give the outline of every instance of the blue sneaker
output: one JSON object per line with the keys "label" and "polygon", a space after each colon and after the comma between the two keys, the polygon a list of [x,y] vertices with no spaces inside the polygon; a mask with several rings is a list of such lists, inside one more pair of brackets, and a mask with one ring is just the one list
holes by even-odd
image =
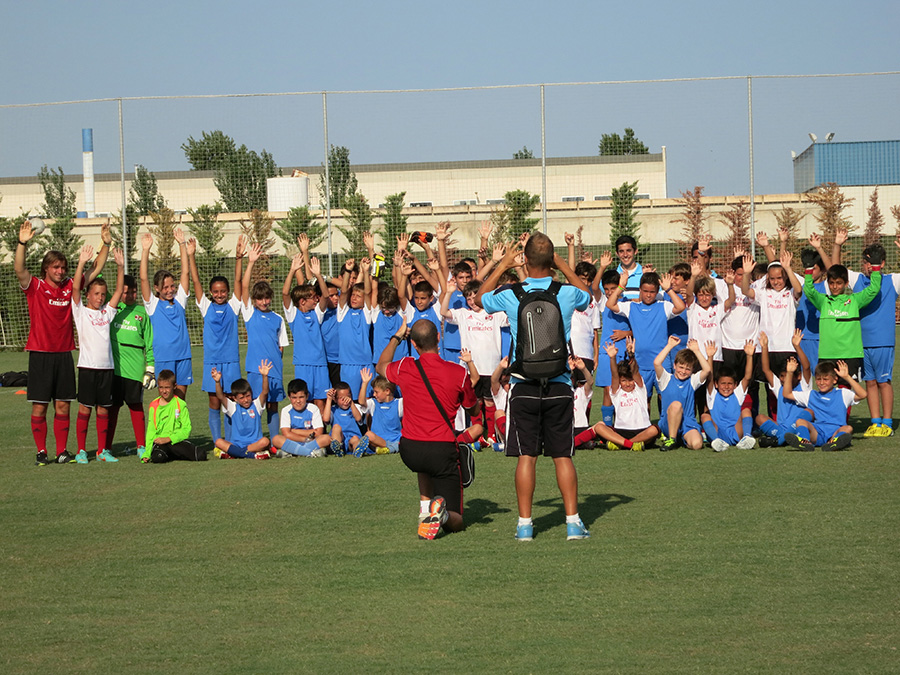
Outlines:
{"label": "blue sneaker", "polygon": [[108,462],[118,462],[119,460],[114,456],[111,453],[108,449],[106,449],[97,452],[96,457],[97,461]]}
{"label": "blue sneaker", "polygon": [[343,445],[342,441],[335,439],[331,441],[330,448],[333,454],[338,457],[343,457],[345,453],[344,452]]}
{"label": "blue sneaker", "polygon": [[531,541],[533,538],[533,524],[529,523],[529,524],[518,525],[516,529],[516,533],[515,538],[518,541]]}
{"label": "blue sneaker", "polygon": [[352,455],[356,458],[360,458],[364,456],[369,447],[369,439],[367,436],[363,436],[360,440],[356,448],[354,450]]}
{"label": "blue sneaker", "polygon": [[81,464],[88,464],[89,462],[88,456],[85,450],[81,450],[76,454],[75,459],[76,463]]}
{"label": "blue sneaker", "polygon": [[580,519],[577,523],[567,523],[567,540],[576,540],[589,538],[590,534]]}

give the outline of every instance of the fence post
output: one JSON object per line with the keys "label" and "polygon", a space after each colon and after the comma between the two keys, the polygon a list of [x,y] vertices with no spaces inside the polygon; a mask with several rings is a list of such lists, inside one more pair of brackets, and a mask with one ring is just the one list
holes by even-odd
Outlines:
{"label": "fence post", "polygon": [[747,76],[748,98],[749,162],[750,221],[750,243],[751,255],[755,260],[755,194],[754,171],[754,153],[752,102],[752,76]]}
{"label": "fence post", "polygon": [[128,239],[127,230],[126,199],[125,178],[124,151],[123,105],[121,97],[117,100],[118,106],[119,142],[120,166],[121,209],[122,242],[124,262],[124,273],[128,275],[129,271]]}
{"label": "fence post", "polygon": [[324,144],[324,155],[325,177],[324,181],[325,189],[325,201],[327,229],[328,249],[328,271],[329,277],[333,277],[332,221],[331,216],[330,191],[329,152],[327,111],[327,93],[323,91],[322,94],[323,110]]}
{"label": "fence post", "polygon": [[541,160],[542,182],[541,207],[542,219],[542,228],[545,235],[547,234],[547,209],[546,205],[547,199],[546,170],[545,126],[545,89],[544,84],[540,84],[541,106],[540,110],[541,114]]}

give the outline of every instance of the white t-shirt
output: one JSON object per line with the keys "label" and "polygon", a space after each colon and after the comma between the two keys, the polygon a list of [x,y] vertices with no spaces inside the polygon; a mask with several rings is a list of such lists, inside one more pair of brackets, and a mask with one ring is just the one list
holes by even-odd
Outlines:
{"label": "white t-shirt", "polygon": [[615,428],[627,430],[646,429],[650,426],[650,419],[647,401],[647,395],[646,386],[637,386],[630,392],[625,392],[621,387],[614,392],[610,390],[610,396],[615,409]]}
{"label": "white t-shirt", "polygon": [[582,385],[574,388],[574,428],[585,428],[590,426],[587,414],[588,409],[588,405],[592,397],[593,390]]}
{"label": "white t-shirt", "polygon": [[705,346],[708,341],[714,342],[717,346],[717,350],[713,358],[714,361],[722,361],[722,335],[720,322],[725,305],[714,304],[704,310],[695,300],[687,309],[687,315],[689,338],[697,340],[705,354]]}
{"label": "white t-shirt", "polygon": [[508,391],[501,384],[497,393],[492,395],[495,407],[498,410],[502,410],[506,413],[506,409],[508,400]]}
{"label": "white t-shirt", "polygon": [[571,323],[570,338],[574,355],[581,358],[594,359],[594,344],[595,328],[599,328],[599,318],[600,310],[596,302],[592,299],[585,311],[576,310],[572,317]]}
{"label": "white t-shirt", "polygon": [[[783,386],[778,376],[773,374],[773,381],[769,384],[769,388],[777,399],[780,394]],[[801,374],[800,379],[800,385],[801,391],[807,393],[812,390],[812,385],[811,381],[807,381]],[[800,373],[799,369],[795,374]]]}
{"label": "white t-shirt", "polygon": [[779,291],[763,287],[755,289],[755,297],[754,302],[760,306],[760,313],[759,332],[766,332],[768,339],[768,348],[770,352],[794,352],[794,348],[791,342],[796,323],[796,313],[797,303],[790,285]]}
{"label": "white t-shirt", "polygon": [[483,376],[490,376],[497,367],[502,357],[502,345],[501,328],[509,325],[508,319],[505,313],[490,314],[484,311],[476,312],[468,308],[450,309],[451,316],[446,318],[448,322],[459,326],[459,332],[462,348],[470,351],[478,373]]}
{"label": "white t-shirt", "polygon": [[73,301],[72,306],[73,317],[79,338],[79,356],[77,367],[82,368],[110,370],[114,368],[110,334],[110,326],[117,313],[118,309],[105,304],[98,310],[90,309],[81,302]]}
{"label": "white t-shirt", "polygon": [[[721,347],[734,350],[743,350],[746,340],[758,340],[760,313],[759,306],[754,304],[752,300],[744,295],[739,287],[734,285],[735,301],[731,308],[725,311],[720,317],[720,327],[722,338]],[[728,287],[723,279],[715,279],[717,298],[720,307],[724,308],[724,304],[728,297]],[[756,290],[766,282],[764,278],[752,283],[751,287]]]}
{"label": "white t-shirt", "polygon": [[[845,408],[860,403],[856,400],[854,392],[850,389],[840,388],[835,387],[832,391],[838,391],[842,398]],[[794,395],[795,402],[804,407],[808,407],[811,391],[796,392],[795,390]],[[829,422],[837,422],[843,425],[847,421],[833,420],[827,420]],[[818,422],[826,422],[826,420],[816,420]]]}

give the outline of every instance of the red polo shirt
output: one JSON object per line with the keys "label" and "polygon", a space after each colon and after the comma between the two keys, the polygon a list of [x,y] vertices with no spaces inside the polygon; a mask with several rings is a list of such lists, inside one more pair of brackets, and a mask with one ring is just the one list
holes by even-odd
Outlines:
{"label": "red polo shirt", "polygon": [[[412,357],[406,357],[388,365],[385,373],[388,380],[399,386],[403,394],[404,408],[402,421],[403,437],[411,440],[455,442],[455,437],[437,409],[419,372]],[[437,353],[422,353],[419,359],[432,387],[446,414],[452,423],[460,406],[469,407],[476,405],[477,399],[467,370],[460,365],[444,361]]]}

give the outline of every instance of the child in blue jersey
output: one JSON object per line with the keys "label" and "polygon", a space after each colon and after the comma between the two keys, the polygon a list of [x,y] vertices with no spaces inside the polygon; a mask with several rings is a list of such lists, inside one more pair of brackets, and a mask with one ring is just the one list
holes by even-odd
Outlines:
{"label": "child in blue jersey", "polygon": [[[411,277],[414,271],[409,259],[404,259],[401,265],[401,273],[404,277],[398,287],[398,292],[401,310],[405,313],[407,325],[411,326],[420,319],[425,319],[432,322],[438,330],[439,350],[443,351],[442,326],[439,304],[435,302],[434,290],[428,281],[420,281],[413,286],[413,297],[411,303],[407,298],[407,286],[406,279]],[[411,356],[418,357],[418,353],[412,345],[410,348]]]}
{"label": "child in blue jersey", "polygon": [[330,447],[335,456],[342,457],[348,452],[352,452],[354,457],[362,457],[369,449],[369,438],[363,434],[359,426],[363,419],[363,415],[353,400],[350,385],[345,382],[340,382],[336,388],[328,390],[323,417],[323,422],[331,424],[331,442]]}
{"label": "child in blue jersey", "polygon": [[305,382],[311,390],[311,397],[321,413],[324,408],[326,393],[330,386],[325,346],[321,328],[327,296],[327,285],[321,274],[320,261],[313,257],[309,262],[309,272],[317,281],[319,288],[319,294],[312,285],[297,285],[292,290],[291,285],[295,274],[300,270],[304,262],[302,253],[294,256],[282,290],[282,300],[286,321],[290,325],[294,343],[293,354],[294,378]]}
{"label": "child in blue jersey", "polygon": [[[373,371],[365,368],[362,372],[363,386],[360,391],[358,402],[370,417],[369,428],[365,435],[370,443],[366,454],[381,454],[398,453],[402,429],[401,421],[403,414],[403,399],[394,397],[394,385],[383,376],[373,377]],[[365,398],[365,388],[372,381],[373,398]]]}
{"label": "child in blue jersey", "polygon": [[331,442],[331,437],[324,432],[324,425],[320,411],[316,404],[309,403],[309,390],[306,382],[301,379],[293,379],[288,384],[287,390],[290,404],[281,410],[280,433],[272,437],[272,445],[279,450],[276,456],[281,457],[301,456],[316,457],[324,457]]}
{"label": "child in blue jersey", "polygon": [[[783,390],[783,394],[786,399],[795,401],[802,406],[809,407],[815,415],[815,420],[810,430],[810,440],[806,440],[793,433],[785,433],[785,440],[792,447],[799,450],[811,450],[820,445],[824,451],[846,450],[852,442],[852,427],[847,423],[848,407],[866,398],[866,390],[850,376],[846,362],[839,360],[836,367],[831,361],[820,362],[815,369],[815,379],[818,391],[800,392],[793,390],[793,381],[796,365],[788,365]],[[849,389],[836,387],[839,377],[849,385]]]}
{"label": "child in blue jersey", "polygon": [[[473,279],[471,268],[466,262],[459,262],[452,268],[451,275],[457,285],[450,295],[448,308],[451,310],[460,309],[467,307],[467,301],[461,290]],[[460,351],[462,348],[459,325],[447,322],[444,326],[443,339],[444,359],[451,362],[459,362]]]}
{"label": "child in blue jersey", "polygon": [[[325,347],[325,353],[330,385],[333,388],[340,380],[340,359],[337,314],[340,287],[330,280],[325,280],[323,315],[320,323],[322,336]],[[305,233],[301,233],[297,238],[299,248],[303,258],[304,268],[308,270],[310,266],[309,248],[310,244],[309,238]]]}
{"label": "child in blue jersey", "polygon": [[[668,270],[672,278],[672,290],[687,304],[688,284],[692,277],[691,265],[683,262],[674,265]],[[667,334],[677,336],[685,345],[689,337],[688,319],[686,311],[670,317],[667,322]],[[670,372],[674,366],[674,354],[670,352],[665,368]]]}
{"label": "child in blue jersey", "polygon": [[[879,292],[869,304],[861,308],[859,312],[863,346],[863,377],[867,391],[867,402],[871,417],[871,424],[864,433],[864,437],[893,437],[893,399],[892,376],[896,337],[895,314],[900,286],[900,274],[883,274]],[[872,264],[869,260],[877,253],[880,261],[884,259],[885,251],[881,244],[872,244],[863,251],[862,273],[849,272],[849,282],[854,293],[862,292],[871,284]],[[900,248],[900,237],[894,243]]]}
{"label": "child in blue jersey", "polygon": [[[221,406],[211,374],[213,367],[222,373],[223,389],[226,394],[230,394],[230,383],[241,378],[241,373],[238,336],[238,317],[241,305],[242,258],[244,254],[244,242],[242,234],[238,239],[235,256],[234,294],[230,290],[228,279],[223,276],[215,276],[210,280],[209,289],[210,299],[204,291],[195,259],[196,239],[190,239],[187,246],[191,276],[195,293],[196,303],[204,321],[203,336],[204,349],[202,391],[207,392],[209,401],[208,420],[211,436],[214,440],[222,437]],[[226,425],[226,434],[231,432]]]}
{"label": "child in blue jersey", "polygon": [[[373,325],[373,355],[376,361],[387,345],[391,338],[400,327],[403,321],[403,316],[400,310],[399,296],[397,290],[394,286],[386,285],[378,289],[375,308],[372,313]],[[409,354],[408,342],[404,341],[397,346],[393,360],[398,361]]]}
{"label": "child in blue jersey", "polygon": [[[703,428],[714,451],[720,452],[733,445],[741,449],[753,449],[757,443],[750,433],[752,428],[752,412],[742,407],[753,373],[753,356],[756,346],[754,341],[749,340],[745,343],[746,365],[743,377],[738,384],[736,374],[733,368],[723,365],[718,366],[714,378],[708,378],[707,389],[707,412],[702,413],[700,418]],[[707,345],[712,345],[707,354],[711,361],[716,353],[716,345],[708,340]]]}
{"label": "child in blue jersey", "polygon": [[760,414],[756,416],[756,422],[762,434],[759,441],[761,447],[769,447],[775,445],[785,445],[785,434],[792,433],[805,440],[810,440],[809,428],[812,422],[812,416],[809,410],[784,397],[783,390],[788,365],[792,359],[799,362],[799,367],[793,372],[800,373],[799,380],[794,387],[794,391],[810,392],[812,375],[810,364],[802,347],[804,334],[798,327],[794,333],[792,340],[797,356],[795,360],[792,356],[776,373],[771,370],[768,348],[768,335],[764,332],[760,332],[759,336],[761,367],[762,372],[771,391],[777,399],[777,421],[768,416]]}
{"label": "child in blue jersey", "polygon": [[[619,342],[624,347],[617,350],[617,364],[625,358],[624,340],[632,335],[630,325],[626,316],[614,312],[606,306],[606,300],[615,292],[619,285],[620,274],[614,269],[604,269],[611,263],[611,256],[605,251],[600,260],[601,271],[597,274],[592,285],[592,292],[595,299],[602,302],[600,345]],[[601,406],[601,419],[606,426],[612,428],[614,424],[614,407],[611,397],[612,374],[611,363],[606,359],[601,358],[597,362],[595,372],[595,387],[602,387],[603,395]],[[598,285],[602,285],[602,295],[599,291]]]}
{"label": "child in blue jersey", "polygon": [[247,379],[254,391],[260,390],[262,384],[260,376],[254,370],[253,365],[263,360],[270,361],[273,365],[269,374],[266,401],[267,424],[270,431],[276,429],[278,414],[278,403],[285,398],[283,383],[283,348],[289,344],[284,319],[270,309],[275,292],[267,281],[259,281],[251,286],[252,268],[261,255],[261,247],[257,244],[249,248],[247,268],[242,279],[242,316],[246,327],[248,344],[245,359]]}
{"label": "child in blue jersey", "polygon": [[[679,351],[674,360],[673,374],[664,369],[663,365],[670,351],[681,342],[679,338],[670,336],[666,345],[654,360],[654,366],[660,392],[661,409],[663,413],[658,425],[664,435],[660,449],[666,451],[674,449],[680,437],[685,445],[692,449],[701,449],[703,445],[701,430],[693,413],[695,392],[709,378],[711,367],[696,340],[689,340],[686,348]],[[707,353],[716,346],[707,345]],[[699,372],[694,372],[699,366]]]}
{"label": "child in blue jersey", "polygon": [[[656,384],[657,378],[653,365],[656,355],[664,349],[666,345],[668,320],[684,311],[685,307],[684,301],[671,289],[672,275],[666,274],[661,277],[654,272],[644,272],[640,284],[639,299],[632,302],[618,302],[620,297],[627,287],[628,279],[627,272],[622,272],[616,289],[607,299],[607,308],[629,319],[635,341],[635,357],[649,397],[654,387],[660,391]],[[660,289],[668,296],[669,300],[659,300]]]}
{"label": "child in blue jersey", "polygon": [[261,381],[260,397],[254,398],[250,383],[244,379],[238,379],[231,384],[232,398],[226,397],[221,386],[222,373],[213,367],[210,375],[216,384],[216,393],[228,419],[231,426],[231,441],[220,438],[215,441],[216,454],[219,459],[238,458],[245,458],[265,460],[272,456],[269,452],[270,442],[262,433],[262,418],[268,391],[268,375],[272,369],[272,363],[264,359],[257,368]]}
{"label": "child in blue jersey", "polygon": [[355,262],[352,258],[345,262],[341,278],[341,292],[337,317],[341,364],[341,381],[348,383],[352,391],[357,392],[361,384],[361,369],[372,368],[374,364],[372,346],[370,339],[371,311],[371,277],[369,273],[370,261],[367,257],[359,262],[359,275],[362,279],[362,283],[357,283],[350,287],[350,278]]}
{"label": "child in blue jersey", "polygon": [[192,382],[191,346],[187,328],[185,309],[189,293],[189,266],[187,248],[183,233],[179,228],[173,234],[179,246],[181,261],[181,280],[177,287],[173,275],[166,270],[158,270],[154,276],[152,294],[149,279],[149,253],[154,241],[151,233],[145,233],[142,242],[142,251],[140,267],[140,277],[142,297],[154,331],[153,342],[156,370],[167,369],[176,373],[176,394],[184,400],[187,388]]}

